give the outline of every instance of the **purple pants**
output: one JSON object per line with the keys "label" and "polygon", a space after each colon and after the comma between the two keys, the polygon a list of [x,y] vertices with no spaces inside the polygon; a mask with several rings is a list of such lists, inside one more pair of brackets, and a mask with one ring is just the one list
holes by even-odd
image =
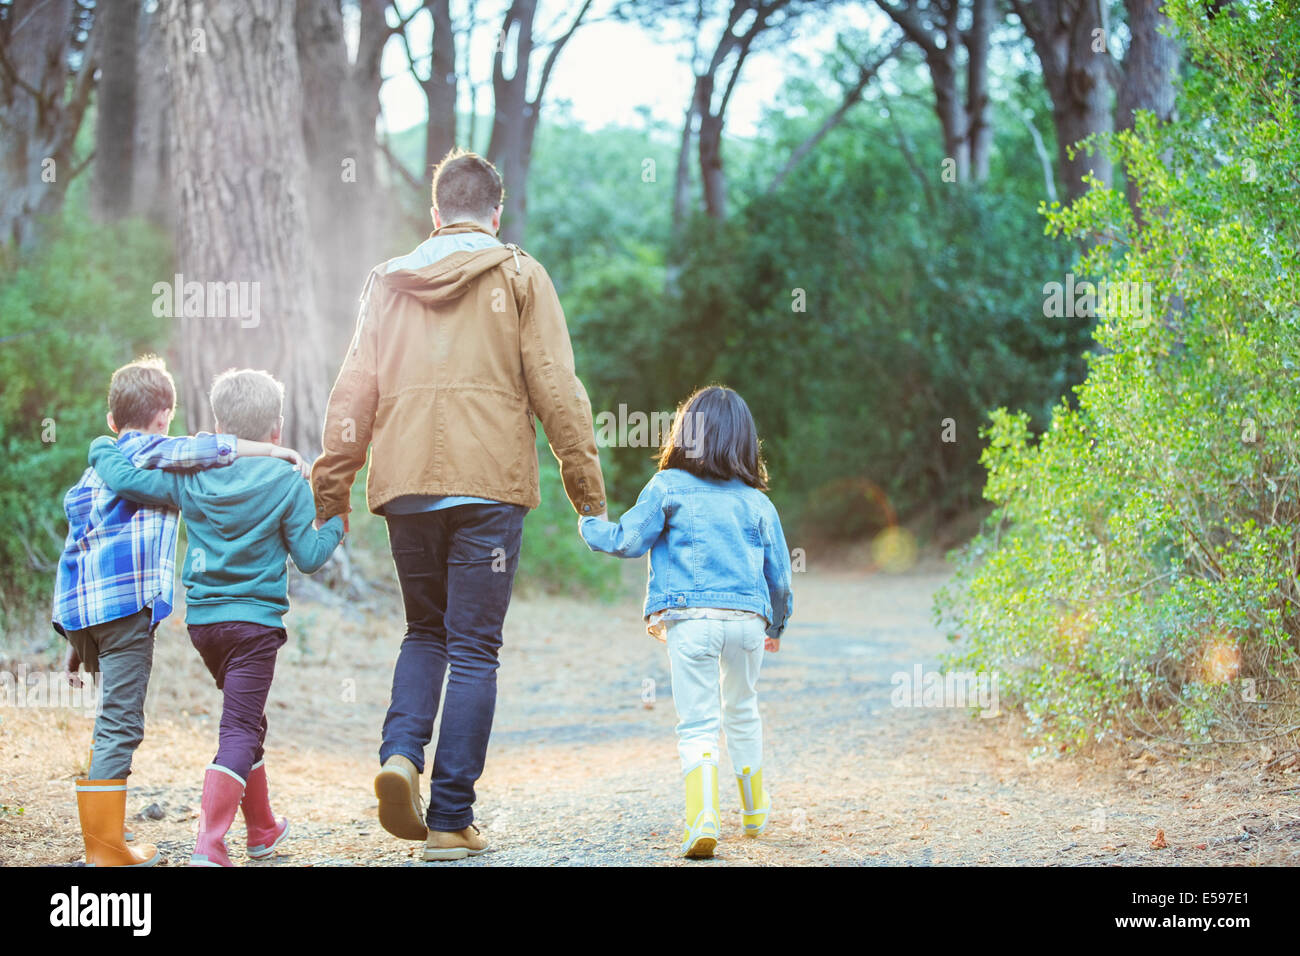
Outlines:
{"label": "purple pants", "polygon": [[219,732],[219,747],[213,762],[247,780],[253,765],[262,759],[267,725],[265,707],[273,677],[277,651],[287,640],[285,629],[237,621],[188,626],[190,637],[223,694],[223,706]]}

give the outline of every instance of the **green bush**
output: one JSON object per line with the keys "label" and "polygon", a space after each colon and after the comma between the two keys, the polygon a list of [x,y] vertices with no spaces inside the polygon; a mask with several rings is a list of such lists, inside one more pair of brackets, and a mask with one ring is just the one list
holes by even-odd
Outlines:
{"label": "green bush", "polygon": [[617,590],[621,577],[617,560],[591,552],[578,534],[578,517],[566,495],[556,462],[545,440],[539,424],[540,506],[530,511],[525,523],[517,583],[521,590],[565,594],[578,597],[593,596],[604,598],[612,596]]}
{"label": "green bush", "polygon": [[70,210],[59,229],[29,257],[8,259],[0,277],[0,450],[0,572],[0,637],[27,628],[45,617],[52,593],[55,569],[67,529],[62,508],[63,495],[85,469],[88,442],[105,433],[106,394],[112,371],[146,351],[163,352],[167,320],[153,317],[151,288],[156,276],[171,274],[166,243],[157,233],[139,224],[109,228],[93,226]]}
{"label": "green bush", "polygon": [[[1089,323],[1045,322],[1035,276],[1064,276],[1067,258],[1033,221],[1032,204],[1014,183],[990,181],[982,190],[935,182],[933,206],[922,200],[883,120],[867,114],[853,127],[836,130],[776,192],[753,198],[729,223],[696,222],[677,251],[681,287],[666,313],[669,360],[653,367],[657,376],[677,377],[682,391],[716,380],[739,390],[754,411],[771,468],[774,496],[790,523],[815,537],[858,538],[897,518],[952,517],[979,502],[978,430],[988,409],[1003,404],[1029,407],[1044,424],[1052,403],[1084,370],[1076,357],[1085,346]],[[933,122],[927,115],[903,117],[916,125]],[[932,158],[935,171],[941,160],[936,144]]]}
{"label": "green bush", "polygon": [[1300,409],[1297,405],[1300,346],[1296,78],[1300,71],[1300,25],[1292,2],[1265,4],[1208,21],[1200,2],[1173,0],[1168,7],[1192,58],[1175,123],[1161,128],[1149,116],[1107,144],[1141,188],[1143,223],[1135,222],[1122,193],[1095,187],[1069,209],[1046,209],[1050,231],[1090,242],[1076,272],[1150,285],[1154,316],[1109,315],[1100,322],[1076,409],[1060,404],[1046,433],[1034,440],[1025,415],[998,411],[987,430],[985,496],[996,508],[984,533],[959,555],[958,574],[935,608],[957,642],[952,665],[997,673],[1003,700],[1017,700],[1043,744],[1069,744],[1140,734],[1191,744],[1295,737],[1300,631]]}

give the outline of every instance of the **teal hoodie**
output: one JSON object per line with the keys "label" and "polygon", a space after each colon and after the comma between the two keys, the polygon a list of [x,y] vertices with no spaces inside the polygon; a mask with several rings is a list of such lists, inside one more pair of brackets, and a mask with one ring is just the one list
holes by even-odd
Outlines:
{"label": "teal hoodie", "polygon": [[110,437],[100,437],[90,447],[89,462],[109,488],[121,497],[147,505],[178,508],[187,522],[188,548],[181,573],[187,596],[187,624],[202,624],[241,621],[282,628],[282,616],[288,609],[286,561],[290,555],[301,572],[312,573],[323,565],[343,537],[342,517],[334,516],[318,530],[314,528],[315,506],[309,484],[288,461],[267,457],[238,458],[225,468],[178,473],[134,467]]}

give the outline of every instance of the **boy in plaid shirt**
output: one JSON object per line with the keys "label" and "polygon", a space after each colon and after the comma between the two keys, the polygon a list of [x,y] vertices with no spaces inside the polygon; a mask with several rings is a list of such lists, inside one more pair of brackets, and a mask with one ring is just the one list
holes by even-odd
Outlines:
{"label": "boy in plaid shirt", "polygon": [[[142,506],[117,497],[89,467],[63,500],[69,531],[57,571],[52,623],[69,642],[68,670],[75,673],[83,662],[89,672],[102,675],[102,703],[96,720],[88,779],[77,781],[78,806],[88,866],[154,865],[159,859],[155,846],[127,847],[124,833],[126,782],[134,752],[143,737],[143,707],[152,664],[154,629],[172,610],[178,514],[172,509]],[[135,464],[173,470],[192,470],[228,465],[240,456],[276,455],[302,466],[296,452],[267,443],[239,440],[233,435],[200,434],[194,437],[167,438],[175,406],[175,385],[161,360],[149,355],[114,372],[108,394],[108,428],[119,435],[117,445]]]}

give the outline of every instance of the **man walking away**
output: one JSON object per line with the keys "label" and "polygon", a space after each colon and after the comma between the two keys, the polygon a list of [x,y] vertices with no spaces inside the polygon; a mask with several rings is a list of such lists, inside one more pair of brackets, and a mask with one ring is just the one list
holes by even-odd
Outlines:
{"label": "man walking away", "polygon": [[[527,510],[540,504],[533,413],[540,417],[570,500],[579,515],[602,516],[607,509],[588,396],[575,371],[572,349],[562,308],[546,270],[522,250],[497,240],[504,188],[494,166],[473,153],[452,151],[434,172],[433,234],[410,254],[376,267],[367,279],[355,336],[329,399],[321,454],[311,472],[319,522],[349,511],[350,487],[372,448],[367,484],[368,507],[385,518],[408,624],[397,660],[375,784],[381,825],[398,838],[426,840],[425,860],[459,859],[484,852],[488,845],[473,822],[474,785],[483,770],[495,706],[498,656]],[[448,683],[432,769],[427,814],[420,803],[419,782],[447,671]]]}

